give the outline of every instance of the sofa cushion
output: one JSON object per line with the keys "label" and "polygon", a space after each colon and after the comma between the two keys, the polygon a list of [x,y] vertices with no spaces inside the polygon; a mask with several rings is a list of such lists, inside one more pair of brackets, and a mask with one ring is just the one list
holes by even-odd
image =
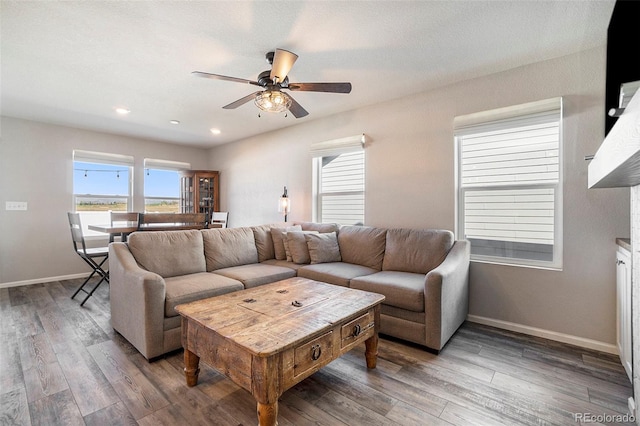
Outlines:
{"label": "sofa cushion", "polygon": [[273,240],[275,259],[280,260],[286,260],[286,253],[283,240],[284,238],[284,233],[288,231],[300,231],[303,229],[298,225],[294,226],[288,226],[284,228],[276,227],[270,228],[271,232],[272,242]]}
{"label": "sofa cushion", "polygon": [[304,222],[295,222],[296,225],[300,225],[303,231],[316,231],[319,233],[323,233],[336,232],[340,229],[340,225],[336,223],[326,223]]}
{"label": "sofa cushion", "polygon": [[454,237],[452,231],[442,230],[422,230],[400,229],[390,229],[387,231],[386,246],[382,270],[387,270],[409,272],[425,274],[438,266],[442,262],[453,245],[454,241]]}
{"label": "sofa cushion", "polygon": [[260,263],[264,264],[278,266],[286,267],[295,271],[296,271],[301,267],[305,265],[301,264],[296,264],[292,262],[288,262],[285,260],[270,259]]}
{"label": "sofa cushion", "polygon": [[271,227],[286,227],[287,223],[281,223],[266,225],[255,226],[251,228],[254,234],[254,238],[258,254],[258,261],[261,262],[271,259],[275,259],[274,245],[271,233]]}
{"label": "sofa cushion", "polygon": [[325,263],[309,265],[305,265],[298,269],[298,276],[324,282],[331,284],[349,287],[350,280],[355,277],[372,274],[378,271],[365,266],[340,262],[333,262],[331,263]]}
{"label": "sofa cushion", "polygon": [[349,263],[360,265],[379,270],[381,270],[385,251],[386,230],[372,227],[356,226],[342,226],[338,234],[338,240],[342,261]]}
{"label": "sofa cushion", "polygon": [[225,228],[209,229],[201,231],[203,235],[206,261],[207,271],[211,272],[218,269],[248,264],[254,263],[258,263],[258,256],[252,229],[247,227],[241,228]]}
{"label": "sofa cushion", "polygon": [[215,270],[214,273],[242,282],[245,288],[249,288],[289,278],[296,277],[296,271],[290,268],[259,263],[261,264],[251,264]]}
{"label": "sofa cushion", "polygon": [[310,258],[309,251],[305,237],[306,234],[317,234],[317,231],[287,231],[284,236],[283,240],[286,254],[286,260],[298,264],[310,264]]}
{"label": "sofa cushion", "polygon": [[408,321],[415,323],[425,324],[426,320],[425,312],[419,312],[411,311],[382,303],[381,308],[381,316],[389,316]]}
{"label": "sofa cushion", "polygon": [[137,263],[144,269],[157,274],[164,278],[202,272],[206,271],[203,240],[200,230],[186,230],[184,231],[156,231],[134,232],[128,238],[128,246]]}
{"label": "sofa cushion", "polygon": [[350,287],[371,292],[382,294],[386,297],[384,304],[416,312],[424,312],[425,307],[424,300],[425,276],[426,275],[406,272],[390,271],[382,271],[370,275],[353,278],[350,283]]}
{"label": "sofa cushion", "polygon": [[165,316],[170,317],[178,315],[175,309],[177,305],[216,296],[235,291],[240,290],[244,288],[241,282],[224,276],[212,273],[202,272],[203,273],[192,274],[173,277],[165,279],[166,296],[165,297]]}
{"label": "sofa cushion", "polygon": [[305,235],[305,240],[307,244],[309,253],[310,263],[313,264],[333,262],[339,262],[342,260],[338,243],[336,232],[329,232],[331,233],[315,234],[309,234]]}

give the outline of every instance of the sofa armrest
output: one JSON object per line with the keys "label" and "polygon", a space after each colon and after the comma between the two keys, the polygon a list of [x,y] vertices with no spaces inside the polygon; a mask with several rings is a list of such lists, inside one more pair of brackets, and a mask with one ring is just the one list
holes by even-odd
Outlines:
{"label": "sofa armrest", "polygon": [[466,240],[458,240],[454,244],[444,261],[426,275],[425,282],[426,341],[428,347],[439,351],[465,320],[468,314],[469,292],[470,243]]}
{"label": "sofa armrest", "polygon": [[113,328],[127,339],[132,344],[148,359],[161,355],[164,351],[164,330],[165,280],[159,275],[141,268],[131,253],[126,243],[115,242],[109,245],[110,296],[111,316],[111,323]]}

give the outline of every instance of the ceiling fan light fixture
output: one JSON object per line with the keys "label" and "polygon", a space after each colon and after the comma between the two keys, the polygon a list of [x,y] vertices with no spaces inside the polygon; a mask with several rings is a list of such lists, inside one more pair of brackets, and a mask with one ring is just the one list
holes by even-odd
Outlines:
{"label": "ceiling fan light fixture", "polygon": [[280,91],[267,89],[257,94],[254,100],[256,106],[263,111],[279,113],[288,110],[292,104],[292,100],[287,94]]}

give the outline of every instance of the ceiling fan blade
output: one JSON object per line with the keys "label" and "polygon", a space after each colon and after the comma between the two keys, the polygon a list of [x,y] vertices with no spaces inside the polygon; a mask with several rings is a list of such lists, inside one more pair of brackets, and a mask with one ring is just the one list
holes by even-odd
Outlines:
{"label": "ceiling fan blade", "polygon": [[351,83],[345,82],[338,83],[289,83],[286,87],[282,87],[294,91],[307,91],[318,92],[341,93],[350,93],[352,88]]}
{"label": "ceiling fan blade", "polygon": [[260,93],[263,91],[257,91],[237,100],[227,105],[223,106],[223,109],[234,109],[254,99],[258,93]]}
{"label": "ceiling fan blade", "polygon": [[226,76],[217,74],[202,72],[198,71],[194,71],[190,74],[200,77],[220,80],[250,84],[259,86],[259,82],[239,78]]}
{"label": "ceiling fan blade", "polygon": [[298,57],[298,55],[283,49],[276,49],[275,54],[273,59],[272,68],[270,76],[271,80],[281,82],[285,79]]}
{"label": "ceiling fan blade", "polygon": [[294,98],[289,95],[288,95],[291,100],[291,105],[288,110],[297,118],[305,117],[309,114]]}

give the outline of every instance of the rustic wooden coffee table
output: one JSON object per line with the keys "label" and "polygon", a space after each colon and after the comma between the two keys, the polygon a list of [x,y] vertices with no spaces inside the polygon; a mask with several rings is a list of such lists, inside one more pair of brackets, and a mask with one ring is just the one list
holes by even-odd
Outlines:
{"label": "rustic wooden coffee table", "polygon": [[382,295],[323,283],[303,278],[292,278],[286,280],[224,295],[180,305],[176,309],[182,317],[182,343],[184,348],[185,374],[188,387],[197,385],[200,360],[215,368],[252,394],[257,401],[257,411],[260,426],[277,425],[278,399],[283,392],[362,342],[366,345],[365,357],[368,368],[376,368],[378,336],[381,302],[386,298]]}

